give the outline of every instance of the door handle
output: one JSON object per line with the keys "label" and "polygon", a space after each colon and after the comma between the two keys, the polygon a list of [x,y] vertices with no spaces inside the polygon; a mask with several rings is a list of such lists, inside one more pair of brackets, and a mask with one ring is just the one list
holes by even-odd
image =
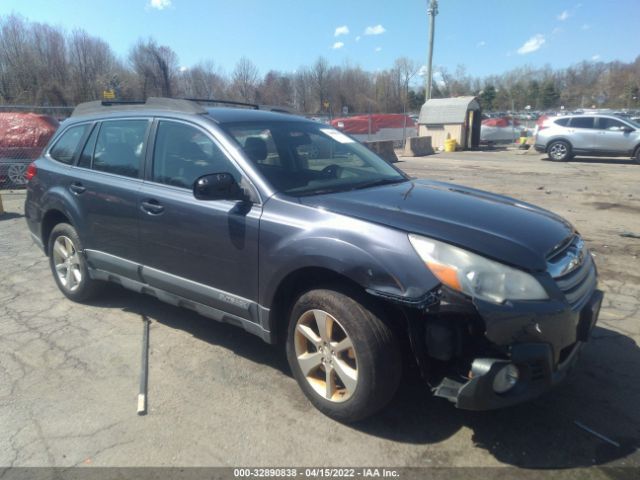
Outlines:
{"label": "door handle", "polygon": [[157,200],[153,199],[149,199],[141,202],[141,209],[146,212],[153,215],[157,215],[161,214],[164,210],[164,206],[161,205]]}
{"label": "door handle", "polygon": [[70,184],[69,189],[72,193],[77,194],[81,194],[85,192],[86,188],[82,183],[78,182],[74,182]]}

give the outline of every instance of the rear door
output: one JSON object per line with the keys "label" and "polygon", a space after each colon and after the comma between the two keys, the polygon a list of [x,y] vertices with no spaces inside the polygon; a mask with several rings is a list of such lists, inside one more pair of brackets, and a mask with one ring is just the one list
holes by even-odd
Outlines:
{"label": "rear door", "polygon": [[570,135],[570,140],[574,150],[592,150],[596,147],[598,138],[598,133],[595,127],[595,117],[571,117],[568,127]]}
{"label": "rear door", "polygon": [[240,170],[209,132],[194,124],[177,120],[159,119],[155,128],[153,151],[148,166],[147,180],[142,186],[138,211],[142,249],[143,278],[151,285],[245,319],[255,319],[258,294],[258,241],[259,221],[262,210],[261,204],[229,200],[205,201],[195,199],[191,189],[194,181],[204,174],[228,172],[245,188],[252,188]]}
{"label": "rear door", "polygon": [[598,117],[597,121],[598,141],[597,149],[605,153],[609,152],[615,154],[631,154],[635,146],[636,136],[635,128],[631,133],[624,129],[633,128],[620,120],[608,117]]}
{"label": "rear door", "polygon": [[142,174],[148,134],[151,124],[151,118],[128,118],[101,121],[95,124],[82,150],[68,187],[77,200],[85,226],[84,246],[89,260],[93,267],[137,279],[137,265],[140,260],[140,251],[138,241],[138,196],[142,181]]}

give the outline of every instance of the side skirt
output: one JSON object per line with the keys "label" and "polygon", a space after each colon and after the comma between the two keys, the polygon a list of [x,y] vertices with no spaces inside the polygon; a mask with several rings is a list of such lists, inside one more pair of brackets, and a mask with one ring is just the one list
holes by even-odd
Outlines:
{"label": "side skirt", "polygon": [[190,309],[208,318],[218,321],[242,327],[246,331],[259,337],[267,343],[274,343],[273,336],[270,331],[266,330],[259,324],[224,311],[183,297],[126,277],[99,269],[93,268],[89,268],[89,274],[92,279],[113,282],[138,293],[144,293],[153,296],[166,303],[176,306]]}

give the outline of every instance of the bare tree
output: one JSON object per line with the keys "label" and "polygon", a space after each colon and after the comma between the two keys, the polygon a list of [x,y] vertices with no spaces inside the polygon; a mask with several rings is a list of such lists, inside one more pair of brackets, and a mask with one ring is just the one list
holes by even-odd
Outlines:
{"label": "bare tree", "polygon": [[176,74],[178,67],[178,58],[176,54],[170,47],[158,45],[152,38],[145,42],[140,40],[132,49],[129,56],[129,60],[140,80],[140,84],[141,92],[144,97],[153,95],[157,95],[167,97],[171,97],[173,93]]}
{"label": "bare tree", "polygon": [[329,70],[329,65],[327,60],[323,57],[319,57],[313,66],[310,73],[313,84],[313,90],[319,103],[318,110],[322,110],[325,108],[325,104],[328,100]]}
{"label": "bare tree", "polygon": [[258,83],[258,79],[259,73],[257,68],[252,61],[245,57],[241,57],[237,63],[232,75],[232,90],[240,100],[247,102],[255,102],[256,98],[256,91]]}

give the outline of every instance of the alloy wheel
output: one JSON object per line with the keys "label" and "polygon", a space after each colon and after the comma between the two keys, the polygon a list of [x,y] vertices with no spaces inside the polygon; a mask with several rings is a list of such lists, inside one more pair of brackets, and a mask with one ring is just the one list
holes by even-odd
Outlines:
{"label": "alloy wheel", "polygon": [[568,152],[567,146],[561,143],[556,143],[551,146],[551,147],[549,151],[550,156],[554,159],[557,160],[563,160],[566,156]]}
{"label": "alloy wheel", "polygon": [[305,378],[318,395],[329,401],[339,403],[347,400],[354,394],[358,383],[358,369],[356,352],[352,341],[346,331],[335,317],[322,310],[315,309],[304,312],[297,321],[294,336],[295,353],[298,364]]}
{"label": "alloy wheel", "polygon": [[79,254],[75,246],[69,237],[61,235],[55,239],[52,253],[55,270],[61,285],[70,292],[77,290],[81,284],[83,277],[80,263]]}
{"label": "alloy wheel", "polygon": [[27,183],[26,178],[25,180],[26,166],[24,165],[10,165],[7,171],[7,175],[10,181],[15,185],[23,185]]}

